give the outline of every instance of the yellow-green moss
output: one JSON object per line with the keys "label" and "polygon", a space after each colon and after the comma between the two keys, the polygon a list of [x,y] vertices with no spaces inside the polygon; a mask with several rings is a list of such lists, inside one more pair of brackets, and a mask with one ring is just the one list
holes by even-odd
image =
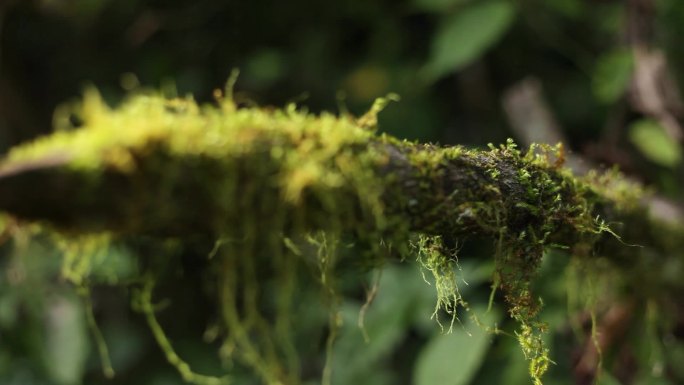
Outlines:
{"label": "yellow-green moss", "polygon": [[[218,91],[216,105],[198,106],[192,98],[167,99],[155,93],[137,92],[115,109],[108,107],[95,90],[88,90],[82,103],[72,111],[84,124],[77,129],[63,124],[55,134],[12,150],[1,167],[37,161],[54,155],[68,159],[62,171],[82,176],[96,186],[109,172],[132,182],[131,196],[103,198],[122,200],[123,213],[112,234],[98,235],[80,227],[78,236],[61,239],[65,254],[63,276],[78,286],[88,285],[89,265],[101,244],[158,229],[157,221],[199,220],[219,242],[207,258],[212,267],[221,317],[218,334],[224,339],[218,355],[227,363],[235,359],[253,370],[266,384],[300,384],[299,359],[292,337],[293,294],[302,266],[316,266],[324,304],[330,307],[328,353],[339,325],[335,276],[340,238],[351,233],[363,247],[360,265],[375,266],[392,250],[406,258],[409,240],[415,240],[411,252],[434,278],[437,294],[435,313],[443,309],[455,319],[458,306],[468,307],[459,292],[454,273],[457,240],[471,232],[490,237],[496,244],[495,284],[503,291],[511,317],[520,323],[516,336],[530,365],[530,375],[538,385],[551,360],[541,337],[547,327],[537,318],[541,304],[530,288],[546,247],[561,244],[571,248],[580,257],[588,257],[599,234],[610,231],[595,209],[604,204],[613,204],[618,211],[635,208],[641,196],[617,174],[591,174],[581,181],[562,168],[563,146],[535,146],[522,153],[512,141],[485,151],[411,143],[375,134],[377,114],[392,96],[378,101],[361,119],[329,114],[314,115],[292,104],[283,109],[236,108],[229,89],[225,98]],[[140,273],[135,305],[144,315],[168,360],[189,383],[212,384],[228,380],[195,374],[176,353],[155,316],[152,298],[157,271],[150,268]],[[280,283],[273,310],[263,311],[268,304],[260,282],[268,278]],[[204,202],[190,202],[194,188],[202,188]],[[323,384],[330,381],[330,366],[323,368]],[[190,204],[202,205],[208,212],[193,213]],[[197,179],[188,192],[185,178]],[[69,122],[65,117],[57,117],[56,122]]]}

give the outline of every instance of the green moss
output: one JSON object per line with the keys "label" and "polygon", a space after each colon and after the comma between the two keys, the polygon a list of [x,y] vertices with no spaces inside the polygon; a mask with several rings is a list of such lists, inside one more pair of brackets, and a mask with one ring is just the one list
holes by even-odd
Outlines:
{"label": "green moss", "polygon": [[[97,194],[111,194],[109,179],[127,183],[126,195],[106,195],[116,208],[104,212],[105,219],[118,218],[105,234],[91,234],[88,225],[78,227],[78,216],[69,223],[77,235],[59,240],[65,252],[63,275],[77,286],[87,287],[91,258],[110,241],[139,235],[200,228],[219,240],[207,259],[216,284],[222,341],[219,355],[227,365],[235,359],[254,371],[266,384],[300,384],[300,362],[293,340],[293,299],[302,266],[314,267],[322,295],[321,300],[329,309],[327,350],[329,354],[321,380],[330,383],[330,351],[340,322],[335,278],[341,239],[351,234],[363,248],[359,265],[378,266],[386,255],[415,256],[434,280],[437,296],[434,315],[444,310],[456,321],[458,307],[468,308],[460,294],[454,271],[458,239],[472,233],[488,236],[496,243],[495,289],[503,291],[511,315],[520,325],[516,335],[530,366],[530,376],[538,385],[551,360],[541,337],[547,328],[538,318],[541,302],[532,291],[532,284],[546,247],[562,244],[571,247],[578,258],[587,258],[600,234],[611,231],[596,213],[603,204],[614,203],[617,210],[634,209],[642,195],[616,173],[592,174],[581,180],[562,169],[563,146],[533,146],[524,153],[511,141],[485,151],[411,143],[375,133],[378,112],[393,96],[378,101],[367,114],[357,120],[350,116],[314,115],[291,104],[284,109],[236,108],[229,89],[225,98],[218,92],[216,105],[198,106],[191,98],[167,99],[153,93],[136,93],[115,109],[108,108],[94,89],[87,91],[82,104],[69,111],[83,120],[83,128],[61,127],[57,133],[12,150],[1,167],[7,168],[56,156],[68,159],[61,171],[86,181]],[[151,293],[161,272],[148,262],[139,277],[135,305],[144,315],[163,352],[185,380],[198,384],[222,383],[226,380],[195,374],[177,354],[156,317]],[[274,301],[266,297],[264,280],[279,282]]]}
{"label": "green moss", "polygon": [[431,284],[434,282],[437,298],[435,308],[432,316],[441,327],[442,325],[439,319],[439,312],[443,311],[450,315],[451,319],[448,331],[452,332],[454,323],[458,318],[458,306],[468,311],[468,304],[461,295],[458,286],[455,266],[457,262],[456,250],[450,250],[444,246],[441,237],[437,236],[430,237],[424,235],[420,235],[414,245],[418,261],[424,270],[427,270],[430,274],[432,279],[428,280],[423,272],[423,278],[426,283]]}

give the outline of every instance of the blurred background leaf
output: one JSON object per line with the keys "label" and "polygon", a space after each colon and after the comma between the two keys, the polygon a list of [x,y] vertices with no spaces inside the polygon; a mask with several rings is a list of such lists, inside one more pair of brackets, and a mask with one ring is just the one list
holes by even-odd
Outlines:
{"label": "blurred background leaf", "polygon": [[594,94],[599,101],[605,103],[613,103],[624,94],[631,80],[634,63],[631,50],[624,48],[619,48],[599,56],[593,75],[592,83]]}
{"label": "blurred background leaf", "polygon": [[468,2],[470,0],[413,0],[412,4],[417,9],[421,11],[430,12],[445,12],[455,7]]}
{"label": "blurred background leaf", "polygon": [[433,81],[445,75],[459,70],[476,60],[498,41],[510,26],[514,19],[515,11],[513,4],[505,0],[498,1],[490,0],[473,2],[463,7],[444,19],[433,40],[430,59],[424,70],[426,78]]}
{"label": "blurred background leaf", "polygon": [[473,315],[481,315],[479,320],[482,324],[477,326],[471,319],[463,320],[456,325],[453,332],[445,335],[434,335],[422,349],[416,361],[416,368],[414,374],[414,385],[440,384],[449,385],[465,385],[470,383],[479,368],[492,341],[493,335],[485,330],[485,327],[492,328],[498,324],[500,317],[495,311],[486,312],[486,308],[473,308]]}
{"label": "blurred background leaf", "polygon": [[644,156],[651,161],[657,164],[668,167],[674,167],[680,164],[682,155],[681,151],[681,147],[671,140],[660,124],[653,120],[649,119],[644,119],[634,122],[629,128],[629,137],[631,141]]}

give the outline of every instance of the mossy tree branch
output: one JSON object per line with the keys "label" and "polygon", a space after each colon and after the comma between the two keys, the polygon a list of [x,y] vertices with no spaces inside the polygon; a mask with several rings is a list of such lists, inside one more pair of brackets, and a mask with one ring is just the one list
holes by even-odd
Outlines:
{"label": "mossy tree branch", "polygon": [[[52,136],[12,150],[0,167],[0,209],[18,218],[47,223],[66,232],[79,234],[106,231],[121,237],[140,235],[186,237],[198,234],[220,239],[240,239],[243,243],[229,247],[234,254],[247,256],[254,254],[277,255],[283,267],[302,250],[290,240],[315,231],[353,235],[368,248],[368,255],[377,255],[381,243],[405,253],[416,234],[431,238],[422,245],[441,258],[430,262],[435,271],[444,271],[443,264],[454,256],[456,240],[469,236],[490,237],[497,245],[497,272],[494,280],[505,293],[511,316],[522,324],[518,336],[537,383],[549,363],[539,334],[545,327],[536,320],[539,305],[529,286],[546,247],[557,246],[571,249],[574,255],[590,258],[599,252],[625,268],[638,264],[642,245],[662,256],[684,254],[684,227],[652,218],[643,202],[643,190],[614,172],[577,177],[563,167],[563,147],[536,146],[523,153],[512,143],[480,150],[410,143],[375,133],[376,116],[384,99],[360,119],[328,115],[314,116],[291,106],[284,110],[237,109],[232,100],[219,98],[217,107],[199,107],[191,100],[169,100],[153,95],[136,95],[116,110],[111,110],[91,91],[75,112],[85,124],[80,128],[64,127]],[[251,351],[248,362],[270,383],[291,383],[296,376],[277,366],[277,355],[272,348]],[[319,264],[329,272],[335,256],[318,252]],[[440,300],[451,313],[457,305],[446,292]],[[227,309],[234,324],[241,324],[237,309]],[[261,319],[256,308],[250,307],[253,319]],[[269,234],[267,242],[260,240],[259,234]],[[291,351],[290,341],[283,350]]]}
{"label": "mossy tree branch", "polygon": [[[548,242],[571,246],[596,228],[592,225],[597,219],[609,224],[625,243],[652,247],[665,251],[681,251],[682,247],[672,235],[684,232],[675,224],[652,217],[644,200],[641,188],[613,173],[576,178],[557,164],[545,163],[557,156],[548,148],[541,154],[522,154],[512,145],[482,151],[402,142],[383,136],[371,136],[365,145],[341,149],[362,157],[372,154],[375,160],[362,171],[374,175],[369,189],[382,191],[380,202],[364,202],[365,197],[355,195],[353,187],[343,185],[321,186],[314,182],[303,189],[295,201],[284,199],[286,187],[273,184],[272,176],[285,171],[269,154],[270,146],[283,146],[277,139],[261,138],[260,149],[237,155],[228,168],[224,159],[198,154],[175,155],[164,148],[164,142],[151,141],[138,148],[126,148],[135,159],[135,172],[105,165],[101,168],[83,169],[72,167],[72,156],[68,152],[52,153],[30,160],[6,160],[0,172],[0,209],[24,219],[44,221],[62,229],[76,231],[108,230],[123,234],[147,234],[170,236],[201,234],[221,236],[217,222],[252,214],[231,203],[234,197],[220,195],[220,186],[227,177],[239,186],[252,186],[264,200],[282,201],[292,221],[310,230],[326,229],[328,222],[323,205],[343,205],[350,210],[341,214],[341,225],[351,231],[357,226],[389,228],[373,221],[363,212],[363,206],[381,205],[384,219],[412,231],[451,238],[476,235],[498,238],[503,228],[509,234],[545,231],[534,236],[546,238]],[[262,176],[250,171],[254,164],[263,164]],[[631,252],[628,246],[616,245],[622,254]],[[606,233],[608,240],[616,238]],[[234,191],[238,196],[245,191]]]}

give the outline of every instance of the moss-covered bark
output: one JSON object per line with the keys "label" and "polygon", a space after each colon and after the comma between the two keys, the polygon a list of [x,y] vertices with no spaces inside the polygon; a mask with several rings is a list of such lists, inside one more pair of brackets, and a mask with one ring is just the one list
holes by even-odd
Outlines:
{"label": "moss-covered bark", "polygon": [[[302,258],[302,248],[313,248],[321,282],[331,305],[336,303],[332,272],[340,255],[334,249],[341,236],[353,235],[367,250],[361,257],[372,263],[387,253],[387,244],[404,256],[410,254],[412,240],[426,267],[437,274],[438,306],[453,314],[460,301],[449,264],[458,239],[474,235],[491,238],[497,245],[495,283],[505,294],[511,316],[520,322],[518,336],[536,383],[548,366],[549,358],[540,336],[545,326],[536,319],[540,304],[531,291],[531,281],[547,247],[564,247],[580,258],[593,258],[597,249],[620,265],[628,265],[639,258],[641,249],[629,245],[638,244],[662,254],[683,253],[684,228],[652,219],[643,203],[643,191],[615,173],[577,177],[562,167],[563,147],[538,146],[522,153],[512,142],[485,150],[417,144],[375,134],[376,115],[384,99],[362,118],[311,115],[292,106],[280,111],[254,108],[237,109],[230,98],[219,98],[217,106],[197,106],[191,99],[169,100],[153,95],[137,95],[112,111],[91,91],[75,112],[85,125],[79,128],[63,127],[54,135],[12,150],[0,167],[0,209],[20,219],[38,221],[72,235],[106,232],[112,237],[148,236],[184,238],[199,234],[221,240],[222,257],[215,261],[227,344],[238,349],[242,361],[269,383],[297,383],[297,362],[287,330],[291,288],[280,295],[274,320],[260,313],[256,297],[248,297],[256,288],[257,255],[273,258],[275,278],[291,286],[296,269],[290,266]],[[150,305],[155,272],[146,273],[141,306],[168,358],[188,381],[202,382],[204,377],[195,374],[176,356],[155,320]],[[331,309],[330,330],[334,336],[336,317]],[[245,310],[235,307],[241,295]],[[78,274],[69,278],[80,285]]]}

